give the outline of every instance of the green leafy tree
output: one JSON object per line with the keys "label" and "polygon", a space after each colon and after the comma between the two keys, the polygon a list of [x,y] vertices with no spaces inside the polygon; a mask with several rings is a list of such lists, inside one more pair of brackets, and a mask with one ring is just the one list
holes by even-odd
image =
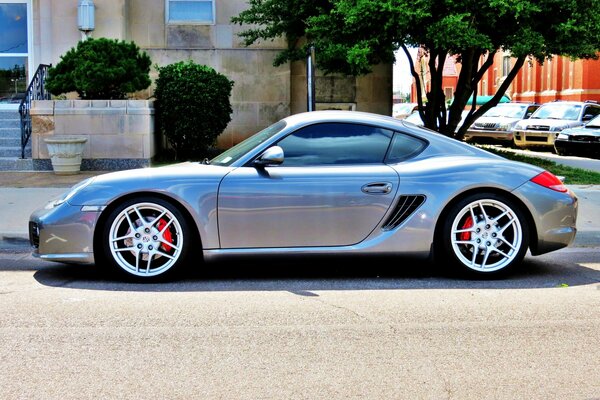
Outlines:
{"label": "green leafy tree", "polygon": [[76,91],[82,99],[124,99],[128,93],[149,88],[151,81],[149,75],[151,63],[150,57],[134,43],[104,38],[90,38],[80,42],[61,57],[60,62],[49,70],[46,88],[55,95]]}
{"label": "green leafy tree", "polygon": [[[402,49],[408,58],[413,76],[417,83],[417,98],[425,125],[451,136],[461,137],[472,121],[497,104],[527,60],[543,61],[557,54],[574,58],[596,58],[600,47],[600,2],[596,0],[334,0],[314,2],[310,0],[250,0],[250,8],[233,19],[235,23],[256,24],[260,26],[241,32],[247,44],[286,35],[293,39],[289,48],[278,56],[276,63],[297,59],[309,42],[317,47],[317,66],[325,72],[341,72],[359,75],[370,72],[373,65],[383,62],[393,62],[395,50]],[[494,54],[502,50],[510,53],[514,59],[512,67],[493,98],[476,111],[471,110],[461,129],[455,132],[469,98],[476,95],[476,87],[493,63]],[[447,114],[441,76],[447,56],[455,56],[461,67],[456,90]],[[422,93],[420,76],[409,54],[409,47],[419,47],[426,53],[431,77],[429,93]]]}
{"label": "green leafy tree", "polygon": [[154,92],[158,131],[164,135],[176,154],[176,159],[199,159],[207,156],[212,146],[231,120],[232,107],[230,101],[230,97],[234,82],[208,66],[197,64],[192,61],[184,62],[182,61],[158,68],[159,74]]}

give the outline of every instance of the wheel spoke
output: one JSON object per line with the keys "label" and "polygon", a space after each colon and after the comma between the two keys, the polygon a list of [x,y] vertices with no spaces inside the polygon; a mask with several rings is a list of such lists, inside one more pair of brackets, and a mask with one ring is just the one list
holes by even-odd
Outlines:
{"label": "wheel spoke", "polygon": [[483,204],[481,200],[480,202],[479,200],[478,205],[481,210],[482,214],[484,217],[485,222],[488,223],[490,220],[486,212]]}
{"label": "wheel spoke", "polygon": [[129,252],[135,250],[135,249],[131,247],[126,247],[128,248],[116,248],[112,249],[112,251],[119,252]]}
{"label": "wheel spoke", "polygon": [[127,235],[111,239],[112,242],[115,242],[127,239],[133,238],[134,236],[133,234],[129,234]]}
{"label": "wheel spoke", "polygon": [[158,250],[156,250],[155,253],[161,256],[171,259],[175,259],[176,258],[168,254]]}
{"label": "wheel spoke", "polygon": [[475,232],[475,228],[469,228],[465,229],[457,229],[452,231],[453,234],[455,234],[467,232]]}
{"label": "wheel spoke", "polygon": [[458,244],[465,244],[474,245],[473,242],[473,241],[454,240],[453,239],[453,243]]}
{"label": "wheel spoke", "polygon": [[510,259],[510,255],[507,254],[503,252],[497,248],[492,248],[491,251],[493,251],[499,254],[508,259],[509,257]]}
{"label": "wheel spoke", "polygon": [[486,267],[487,260],[491,252],[491,248],[490,247],[486,247],[485,251],[484,258],[481,264],[481,267],[484,268]]}
{"label": "wheel spoke", "polygon": [[471,262],[471,267],[473,267],[473,269],[476,265],[476,261],[478,250],[477,252],[477,248],[474,244],[473,248]]}
{"label": "wheel spoke", "polygon": [[131,219],[128,212],[125,212],[125,216],[127,220],[130,227],[131,231],[135,231],[137,230],[137,226],[135,226]]}
{"label": "wheel spoke", "polygon": [[510,219],[504,226],[499,229],[497,233],[499,234],[503,233],[506,229],[512,225],[515,220],[515,218],[514,217]]}
{"label": "wheel spoke", "polygon": [[515,250],[518,248],[508,241],[503,237],[499,236],[498,239],[505,243],[507,245],[513,250]]}
{"label": "wheel spoke", "polygon": [[160,231],[159,233],[162,235],[168,228],[173,222],[175,220],[171,219],[166,223],[166,224]]}
{"label": "wheel spoke", "polygon": [[165,238],[159,237],[158,241],[164,244],[169,246],[169,247],[173,248],[178,251],[182,250],[181,249],[181,247],[176,245],[175,244],[165,240],[163,239]]}

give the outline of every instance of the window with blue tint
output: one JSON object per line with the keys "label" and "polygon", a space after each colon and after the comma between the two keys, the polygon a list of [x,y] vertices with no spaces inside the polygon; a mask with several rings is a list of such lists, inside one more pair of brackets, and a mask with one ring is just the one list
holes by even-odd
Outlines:
{"label": "window with blue tint", "polygon": [[396,133],[393,138],[391,146],[386,161],[391,164],[397,163],[406,160],[415,156],[421,152],[426,147],[427,143],[425,141],[412,136],[400,133]]}
{"label": "window with blue tint", "polygon": [[392,131],[376,127],[364,125],[341,123],[321,123],[302,128],[285,137],[277,144],[284,149],[284,166],[333,165],[345,165],[382,163],[393,135]]}
{"label": "window with blue tint", "polygon": [[0,1],[0,107],[7,104],[18,105],[23,97],[28,81],[27,82],[28,73],[27,69],[28,61],[28,40],[27,29],[28,19],[26,2],[14,2],[8,3]]}
{"label": "window with blue tint", "polygon": [[0,0],[0,55],[5,54],[24,54],[28,53],[27,22],[27,7],[26,3],[4,3]]}
{"label": "window with blue tint", "polygon": [[214,23],[214,0],[168,0],[168,23]]}

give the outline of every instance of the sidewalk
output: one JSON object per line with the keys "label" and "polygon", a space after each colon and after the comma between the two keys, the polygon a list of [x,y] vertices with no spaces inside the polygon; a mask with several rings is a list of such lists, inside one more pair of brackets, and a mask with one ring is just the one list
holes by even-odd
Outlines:
{"label": "sidewalk", "polygon": [[[77,175],[59,176],[51,172],[0,172],[0,236],[0,249],[28,249],[28,223],[30,214],[38,208],[43,207],[46,203],[59,195],[78,182],[89,177],[105,173],[107,171],[95,172],[83,172]],[[568,185],[577,195],[579,199],[578,232],[575,242],[573,246],[595,247],[600,246],[600,185]]]}

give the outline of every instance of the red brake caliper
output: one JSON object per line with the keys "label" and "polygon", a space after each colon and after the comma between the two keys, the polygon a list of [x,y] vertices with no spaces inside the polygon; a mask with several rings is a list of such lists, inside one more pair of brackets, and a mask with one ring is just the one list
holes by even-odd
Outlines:
{"label": "red brake caliper", "polygon": [[[474,224],[474,222],[471,216],[468,216],[465,221],[461,229],[467,229],[471,228]],[[471,232],[461,232],[460,235],[460,240],[463,241],[469,241],[471,238]]]}
{"label": "red brake caliper", "polygon": [[[168,228],[163,234],[163,239],[169,243],[173,243],[173,240],[171,232]],[[167,224],[167,223],[164,219],[160,219],[157,224],[157,230],[162,231]],[[168,252],[172,249],[172,247],[162,242],[161,246],[164,250]]]}

